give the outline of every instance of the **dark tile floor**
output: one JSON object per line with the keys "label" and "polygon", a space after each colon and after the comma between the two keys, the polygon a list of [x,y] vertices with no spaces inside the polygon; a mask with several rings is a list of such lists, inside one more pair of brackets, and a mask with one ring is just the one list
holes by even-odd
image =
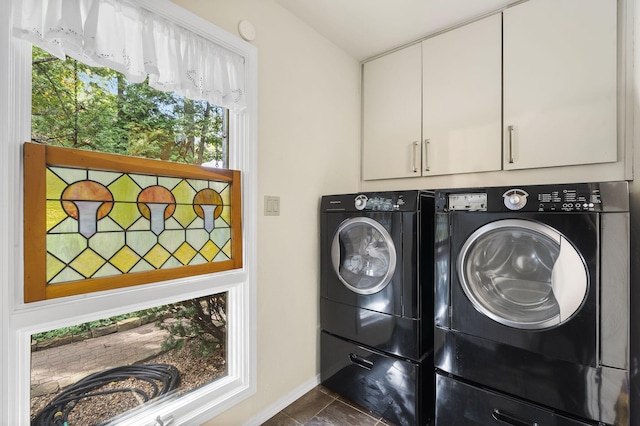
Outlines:
{"label": "dark tile floor", "polygon": [[378,415],[344,398],[321,385],[319,385],[285,408],[263,424],[262,426],[294,426],[298,425],[311,426],[395,426]]}

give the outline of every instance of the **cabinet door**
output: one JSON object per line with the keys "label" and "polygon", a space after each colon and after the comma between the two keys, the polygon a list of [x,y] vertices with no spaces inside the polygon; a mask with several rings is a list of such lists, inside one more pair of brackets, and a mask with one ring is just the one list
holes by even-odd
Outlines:
{"label": "cabinet door", "polygon": [[363,71],[363,179],[400,178],[420,175],[421,105],[421,45],[416,44],[364,64]]}
{"label": "cabinet door", "polygon": [[501,92],[501,16],[497,14],[423,41],[423,176],[433,175],[500,170],[502,153]]}
{"label": "cabinet door", "polygon": [[616,32],[617,2],[613,0],[532,0],[504,10],[504,169],[514,169],[608,162],[617,161],[616,105]]}

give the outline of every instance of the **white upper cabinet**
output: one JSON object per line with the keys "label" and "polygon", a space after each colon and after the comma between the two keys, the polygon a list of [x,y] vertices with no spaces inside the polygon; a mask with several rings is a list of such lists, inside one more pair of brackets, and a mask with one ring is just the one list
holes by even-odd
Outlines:
{"label": "white upper cabinet", "polygon": [[363,179],[400,178],[420,175],[421,165],[421,84],[422,78],[421,47],[419,43],[364,64],[363,73]]}
{"label": "white upper cabinet", "polygon": [[532,0],[504,10],[504,140],[504,169],[518,169],[609,162],[617,161],[616,94],[617,90],[616,53],[617,2],[612,0]]}
{"label": "white upper cabinet", "polygon": [[500,13],[426,40],[422,43],[423,61],[423,176],[500,170],[502,165],[501,80],[501,46],[502,30]]}

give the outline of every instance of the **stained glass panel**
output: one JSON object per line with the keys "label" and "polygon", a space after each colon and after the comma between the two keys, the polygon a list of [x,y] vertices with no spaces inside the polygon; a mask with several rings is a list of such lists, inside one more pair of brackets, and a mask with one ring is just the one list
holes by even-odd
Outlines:
{"label": "stained glass panel", "polygon": [[[43,271],[26,273],[25,300],[29,301],[112,288],[213,271],[232,269],[241,266],[241,256],[239,232],[239,206],[233,205],[235,199],[239,205],[238,172],[209,169],[201,167],[31,144],[25,144],[25,187],[39,187],[39,191],[26,191],[25,216],[26,254],[39,260],[41,244],[45,251],[43,261],[34,260],[33,264]],[[36,275],[44,281],[44,297],[28,295],[35,284],[31,275]],[[49,291],[53,287],[64,287],[75,282],[82,282],[81,286],[58,293]],[[180,271],[176,276],[171,270],[182,267],[198,267],[190,272]],[[131,281],[130,275],[141,272],[146,274]],[[93,282],[101,284],[92,289]],[[155,271],[163,274],[148,275]]]}

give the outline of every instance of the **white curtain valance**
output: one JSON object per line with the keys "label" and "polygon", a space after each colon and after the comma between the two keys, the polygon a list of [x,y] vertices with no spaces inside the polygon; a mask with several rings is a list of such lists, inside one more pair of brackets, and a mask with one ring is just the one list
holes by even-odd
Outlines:
{"label": "white curtain valance", "polygon": [[149,75],[149,84],[158,90],[171,91],[193,100],[205,100],[233,111],[239,111],[245,108],[244,58],[200,36],[125,0],[19,0],[14,5],[13,35],[39,46],[64,61],[65,54],[90,66],[108,67],[122,73],[131,82],[140,83]]}

